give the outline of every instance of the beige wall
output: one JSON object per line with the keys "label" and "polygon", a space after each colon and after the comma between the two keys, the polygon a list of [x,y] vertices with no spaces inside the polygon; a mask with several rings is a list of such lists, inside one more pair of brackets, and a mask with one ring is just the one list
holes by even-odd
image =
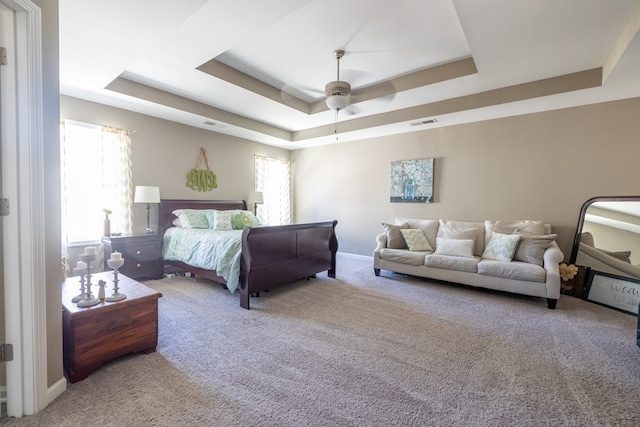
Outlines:
{"label": "beige wall", "polygon": [[59,136],[59,70],[58,25],[58,0],[32,0],[42,11],[42,51],[43,73],[43,119],[45,199],[45,223],[46,303],[47,341],[47,377],[49,387],[63,377],[62,349],[61,278],[61,237],[60,201]]}
{"label": "beige wall", "polygon": [[[160,187],[161,198],[192,199],[247,199],[249,192],[254,190],[254,154],[290,161],[290,151],[164,120],[70,97],[61,96],[61,118],[122,128],[136,132],[132,135],[133,177],[134,185],[148,185]],[[200,151],[200,146],[206,149],[210,167],[216,173],[218,188],[211,191],[203,192],[194,191],[186,186],[187,173],[195,167]],[[146,211],[143,205],[134,205],[134,231],[142,232],[146,227]],[[150,209],[150,218],[152,229],[157,230],[157,206]]]}
{"label": "beige wall", "polygon": [[[559,243],[568,261],[580,207],[588,198],[601,195],[640,195],[640,145],[637,138],[640,133],[640,99],[628,100],[488,121],[295,151],[292,155],[295,177],[294,196],[297,221],[337,219],[340,251],[371,256],[382,221],[392,221],[399,216],[469,220],[496,219],[538,219],[551,223],[559,236]],[[434,204],[389,203],[389,170],[391,161],[435,157]]]}

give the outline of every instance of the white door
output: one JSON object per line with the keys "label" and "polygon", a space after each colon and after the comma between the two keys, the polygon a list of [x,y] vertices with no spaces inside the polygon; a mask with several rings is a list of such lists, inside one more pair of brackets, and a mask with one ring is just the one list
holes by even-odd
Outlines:
{"label": "white door", "polygon": [[0,181],[3,198],[9,199],[9,214],[1,218],[1,262],[0,287],[4,301],[0,316],[4,340],[13,345],[13,360],[1,363],[6,382],[5,394],[7,415],[17,417],[33,414],[47,405],[46,340],[46,323],[42,314],[45,309],[45,291],[42,271],[44,263],[34,248],[43,248],[43,234],[30,216],[43,198],[38,181],[42,179],[42,86],[41,21],[40,9],[29,0],[0,0],[0,45],[6,48],[6,65],[0,65],[0,106],[1,158]]}

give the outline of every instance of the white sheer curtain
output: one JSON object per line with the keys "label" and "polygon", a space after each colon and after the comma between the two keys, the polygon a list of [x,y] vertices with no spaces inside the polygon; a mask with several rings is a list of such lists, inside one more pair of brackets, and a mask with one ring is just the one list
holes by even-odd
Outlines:
{"label": "white sheer curtain", "polygon": [[263,192],[264,204],[258,205],[257,216],[260,222],[264,224],[275,225],[291,224],[291,200],[290,177],[290,162],[255,155],[255,191]]}
{"label": "white sheer curtain", "polygon": [[61,126],[62,229],[63,255],[68,257],[68,246],[75,244],[91,244],[99,241],[103,232],[104,209],[110,210],[111,232],[131,233],[133,220],[132,204],[131,141],[127,130],[99,126],[65,120]]}

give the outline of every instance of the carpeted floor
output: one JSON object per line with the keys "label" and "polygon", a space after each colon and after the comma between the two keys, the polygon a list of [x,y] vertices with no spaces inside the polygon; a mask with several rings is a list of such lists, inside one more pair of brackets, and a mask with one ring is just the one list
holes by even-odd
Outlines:
{"label": "carpeted floor", "polygon": [[19,426],[488,426],[636,426],[640,421],[640,351],[635,342],[637,317],[563,295],[556,310],[547,310],[545,300],[428,281],[383,271],[382,277],[375,277],[369,260],[339,257],[336,280],[319,273],[318,278],[279,288],[252,299],[252,311],[240,309],[237,296],[210,282],[185,279],[168,279],[144,282],[161,292],[158,351],[152,354],[126,356],[108,364],[83,381],[70,385],[67,391],[42,412],[7,424]]}

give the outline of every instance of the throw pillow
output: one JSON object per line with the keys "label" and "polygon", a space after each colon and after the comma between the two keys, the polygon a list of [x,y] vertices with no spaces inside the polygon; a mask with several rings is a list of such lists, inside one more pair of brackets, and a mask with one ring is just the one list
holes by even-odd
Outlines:
{"label": "throw pillow", "polygon": [[442,238],[447,239],[458,239],[475,240],[476,236],[477,230],[476,228],[468,228],[454,229],[446,227],[442,227]]}
{"label": "throw pillow", "polygon": [[399,231],[402,229],[408,229],[408,224],[404,223],[400,225],[396,225],[384,223],[382,223],[383,228],[387,236],[387,248],[394,249],[406,249],[407,247],[401,232]]}
{"label": "throw pillow", "polygon": [[631,253],[631,251],[610,251],[598,248],[595,248],[602,252],[612,257],[627,263],[631,263],[630,257]]}
{"label": "throw pillow", "polygon": [[242,230],[246,227],[255,227],[259,226],[259,222],[253,213],[248,211],[241,211],[233,216],[233,226],[238,229]]}
{"label": "throw pillow", "polygon": [[473,254],[475,241],[471,239],[456,239],[436,238],[436,247],[435,254],[440,255],[455,256],[460,257],[473,258]]}
{"label": "throw pillow", "polygon": [[404,239],[406,244],[410,251],[431,251],[433,250],[431,246],[427,240],[424,232],[420,229],[401,229],[400,231]]}
{"label": "throw pillow", "polygon": [[182,227],[187,228],[205,228],[205,229],[209,227],[205,214],[203,210],[191,209],[179,209],[173,211],[173,214],[177,216],[180,221]]}
{"label": "throw pillow", "polygon": [[487,259],[510,262],[513,257],[521,237],[521,234],[505,234],[494,232],[491,236],[489,242],[486,246],[482,255],[482,259]]}
{"label": "throw pillow", "polygon": [[233,230],[232,224],[232,220],[233,212],[228,210],[226,211],[219,211],[215,210],[214,213],[213,229],[218,231],[229,230]]}
{"label": "throw pillow", "polygon": [[543,266],[543,257],[546,250],[557,237],[556,233],[551,235],[531,236],[522,236],[519,242],[515,253],[513,257],[513,261],[521,261],[540,266]]}

